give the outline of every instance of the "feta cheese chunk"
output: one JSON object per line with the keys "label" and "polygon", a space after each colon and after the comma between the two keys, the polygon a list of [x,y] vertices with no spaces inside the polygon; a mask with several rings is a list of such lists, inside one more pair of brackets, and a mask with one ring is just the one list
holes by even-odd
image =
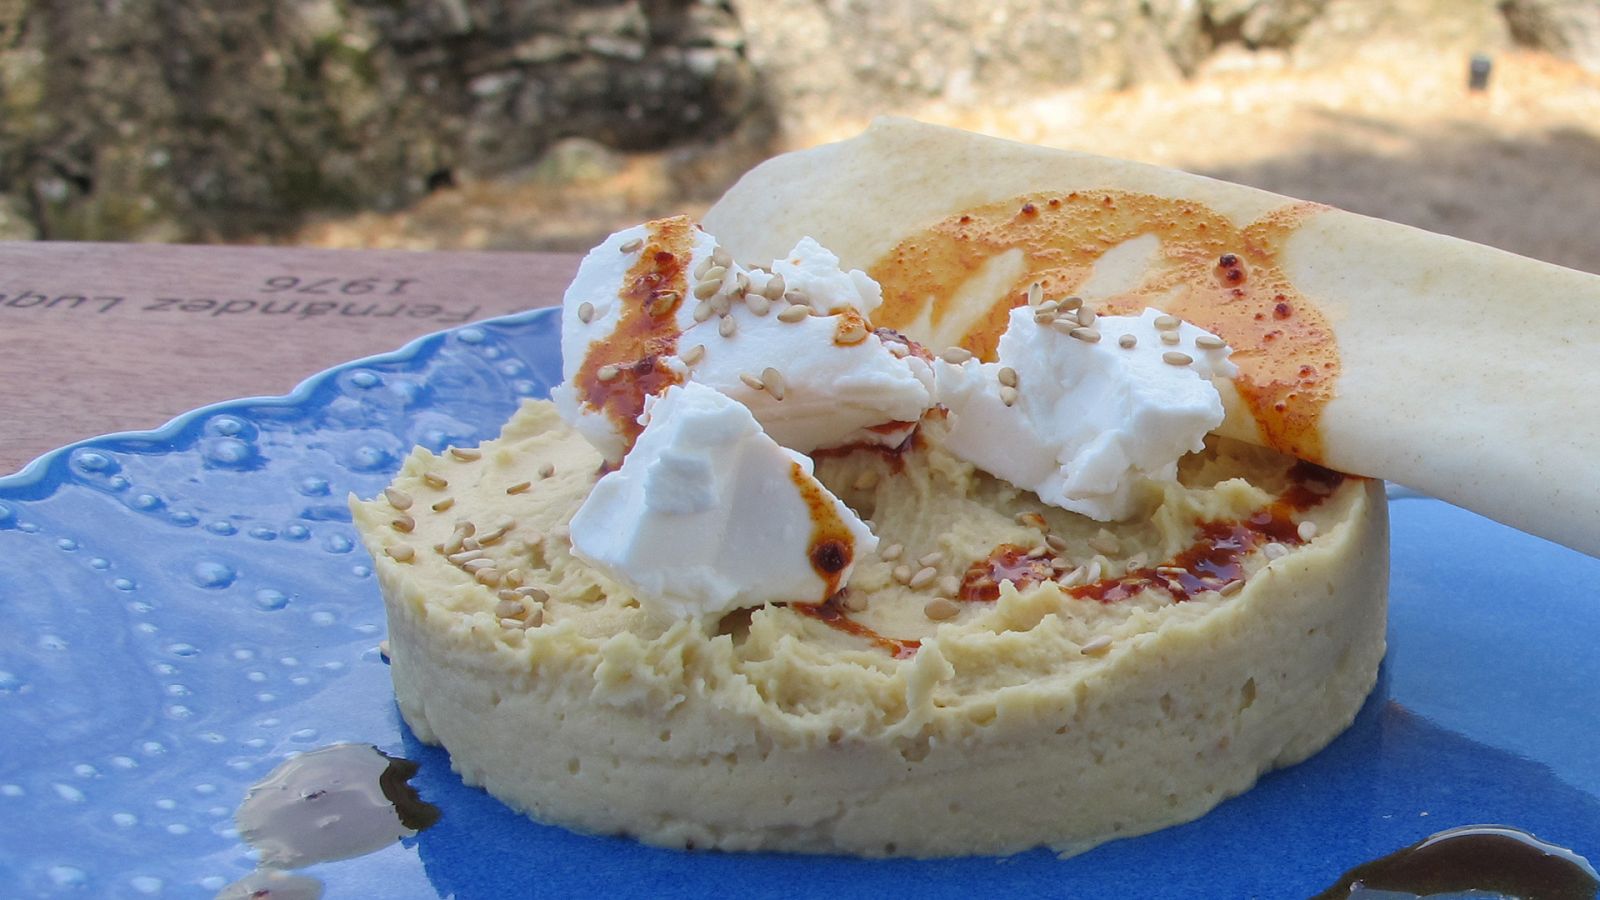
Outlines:
{"label": "feta cheese chunk", "polygon": [[739,608],[785,602],[815,604],[823,602],[847,583],[857,558],[876,549],[877,540],[855,514],[813,478],[811,460],[772,441],[745,406],[708,387],[694,382],[672,387],[648,403],[648,421],[620,468],[601,477],[571,521],[572,552],[628,588],[643,606],[673,618],[719,615]]}
{"label": "feta cheese chunk", "polygon": [[807,237],[768,270],[744,268],[718,249],[715,239],[697,228],[682,228],[684,246],[666,251],[688,257],[677,264],[681,282],[671,289],[682,296],[666,320],[647,322],[656,332],[649,341],[640,340],[641,316],[628,307],[651,301],[634,289],[642,254],[661,252],[654,222],[613,234],[587,255],[565,296],[562,323],[563,382],[551,392],[560,413],[613,463],[620,461],[637,429],[614,409],[601,409],[591,399],[606,386],[586,383],[586,361],[593,352],[616,354],[622,341],[640,344],[630,357],[615,360],[612,384],[628,387],[635,363],[644,362],[645,379],[634,393],[642,411],[643,396],[687,380],[707,385],[747,405],[767,432],[784,447],[803,452],[861,444],[897,446],[933,404],[931,367],[897,340],[884,341],[866,319],[882,302],[879,286],[861,270],[842,271],[837,257]]}
{"label": "feta cheese chunk", "polygon": [[[1141,484],[1146,480],[1174,480],[1179,457],[1202,448],[1205,435],[1224,421],[1223,405],[1211,377],[1232,377],[1238,370],[1227,358],[1229,349],[1207,331],[1149,308],[1137,317],[1101,316],[1077,338],[1036,320],[1031,307],[1013,308],[994,363],[935,361],[937,398],[949,411],[946,448],[979,468],[1039,495],[1041,501],[1103,521],[1126,518],[1137,512]],[[1003,369],[1015,388],[1003,399]]]}

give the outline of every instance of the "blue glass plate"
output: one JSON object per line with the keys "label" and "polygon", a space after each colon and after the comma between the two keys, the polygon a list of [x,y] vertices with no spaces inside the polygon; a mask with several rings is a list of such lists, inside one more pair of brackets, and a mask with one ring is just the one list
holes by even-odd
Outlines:
{"label": "blue glass plate", "polygon": [[204,897],[252,870],[252,859],[233,831],[232,813],[246,790],[292,752],[341,741],[367,742],[422,763],[413,785],[445,812],[438,826],[375,854],[305,870],[326,883],[328,897],[695,896],[718,894],[852,897],[972,895],[1301,898],[1318,891],[1350,867],[1453,825],[1504,822],[1600,858],[1600,624],[1600,562],[1433,500],[1400,494],[1393,502],[1392,646],[1380,683],[1352,729],[1307,763],[1276,773],[1199,821],[1063,861],[1042,850],[1012,857],[917,862],[671,852],[539,826],[459,782],[442,751],[420,745],[399,720],[377,644],[386,629],[377,585],[348,519],[346,493],[375,494],[414,444],[436,449],[491,438],[522,398],[542,396],[559,376],[557,318],[547,310],[464,327],[313,377],[288,397],[234,401],[191,412],[156,432],[102,437],[50,453],[0,484],[0,883],[5,896]]}

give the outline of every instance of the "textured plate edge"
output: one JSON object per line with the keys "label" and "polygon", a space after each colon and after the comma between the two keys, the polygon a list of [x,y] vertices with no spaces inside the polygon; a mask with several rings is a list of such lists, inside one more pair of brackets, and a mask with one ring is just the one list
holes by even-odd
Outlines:
{"label": "textured plate edge", "polygon": [[219,401],[183,412],[156,428],[105,433],[69,443],[45,452],[14,473],[0,477],[0,499],[7,499],[5,492],[36,488],[45,482],[53,466],[64,461],[75,451],[113,442],[130,441],[164,442],[175,437],[198,420],[234,411],[245,406],[293,407],[307,402],[321,386],[347,372],[372,365],[407,362],[435,348],[452,336],[473,328],[513,324],[532,324],[542,317],[559,317],[561,306],[549,306],[485,319],[422,335],[396,349],[343,362],[306,377],[286,394],[250,396]]}

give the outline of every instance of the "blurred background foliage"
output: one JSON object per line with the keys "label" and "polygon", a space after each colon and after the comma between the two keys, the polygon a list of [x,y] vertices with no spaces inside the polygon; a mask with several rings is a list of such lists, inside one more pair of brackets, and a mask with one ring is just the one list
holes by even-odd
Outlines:
{"label": "blurred background foliage", "polygon": [[[423,248],[584,249],[607,231],[655,214],[701,210],[746,169],[770,154],[852,134],[876,114],[894,112],[1031,141],[1172,165],[1466,237],[1565,264],[1600,272],[1600,245],[1588,232],[1600,204],[1600,4],[1587,0],[731,0],[0,0],[0,238],[262,242]],[[1468,90],[1468,61],[1477,54],[1494,62],[1487,90]]]}

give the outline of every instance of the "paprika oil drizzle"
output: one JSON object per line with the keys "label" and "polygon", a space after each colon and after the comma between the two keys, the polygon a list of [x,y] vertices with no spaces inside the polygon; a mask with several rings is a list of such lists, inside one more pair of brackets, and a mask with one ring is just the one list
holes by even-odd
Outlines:
{"label": "paprika oil drizzle", "polygon": [[824,597],[834,597],[842,588],[842,575],[854,558],[854,538],[835,508],[834,501],[798,463],[791,463],[791,478],[808,510],[813,527],[807,551],[813,570],[825,583]]}
{"label": "paprika oil drizzle", "polygon": [[[1291,515],[1318,505],[1340,485],[1346,476],[1301,460],[1289,470],[1290,485],[1276,501],[1238,521],[1207,521],[1198,525],[1199,540],[1167,561],[1064,590],[1072,597],[1109,603],[1127,599],[1151,587],[1167,591],[1176,603],[1189,600],[1202,593],[1221,590],[1244,577],[1243,562],[1250,553],[1272,541],[1288,547],[1305,544]],[[1031,556],[1022,548],[1008,543],[997,548],[988,558],[975,562],[964,575],[958,600],[988,602],[998,599],[1000,581],[1010,580],[1019,588],[1055,577],[1047,558]]]}
{"label": "paprika oil drizzle", "polygon": [[866,639],[874,645],[888,652],[896,659],[904,659],[915,655],[920,646],[920,640],[890,638],[851,618],[839,604],[842,593],[830,597],[825,603],[812,605],[792,604],[790,608],[802,614],[822,622],[839,631]]}
{"label": "paprika oil drizzle", "polygon": [[[591,343],[573,380],[585,404],[612,419],[630,448],[642,429],[638,422],[646,396],[659,394],[684,379],[667,367],[666,360],[675,354],[680,331],[676,313],[688,291],[687,267],[691,258],[693,227],[688,218],[680,216],[649,222],[649,233],[638,258],[626,274],[618,294],[622,310],[614,332]],[[600,372],[614,366],[616,375],[602,380]]]}

